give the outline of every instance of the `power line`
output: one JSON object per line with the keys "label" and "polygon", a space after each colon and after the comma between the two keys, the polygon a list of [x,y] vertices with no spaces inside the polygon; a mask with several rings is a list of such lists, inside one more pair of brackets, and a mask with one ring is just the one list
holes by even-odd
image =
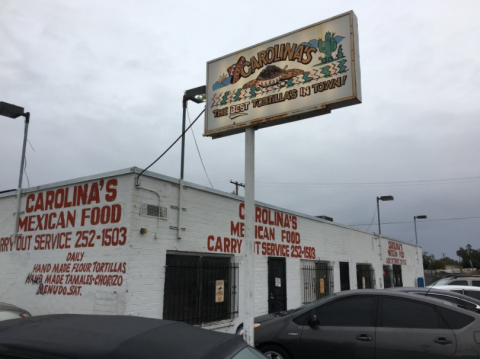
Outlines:
{"label": "power line", "polygon": [[377,211],[377,207],[375,207],[375,210],[371,221],[366,230],[366,231],[370,231],[369,230],[375,218]]}
{"label": "power line", "polygon": [[[420,221],[423,222],[435,222],[448,221],[459,220],[476,219],[480,218],[480,216],[474,216],[472,217],[460,217],[456,218],[436,219],[427,219]],[[395,224],[400,224],[413,223],[413,221],[403,221],[399,222],[389,222],[381,223],[382,225]],[[347,225],[352,227],[359,226],[368,226],[371,224],[356,224],[352,225]]]}
{"label": "power line", "polygon": [[386,186],[412,186],[423,185],[446,184],[467,183],[480,181],[480,176],[473,176],[471,177],[450,178],[444,179],[437,179],[419,180],[403,181],[381,182],[336,182],[325,183],[317,182],[268,182],[256,182],[256,186],[272,186],[295,187],[363,187]]}
{"label": "power line", "polygon": [[238,195],[238,188],[239,186],[245,188],[245,184],[239,183],[238,181],[234,181],[230,180],[230,183],[235,185],[236,187],[235,194]]}
{"label": "power line", "polygon": [[142,174],[152,166],[166,154],[182,137],[195,123],[198,119],[205,111],[205,108],[190,125],[166,150],[153,162],[146,168],[137,176],[137,179],[139,179]]}
{"label": "power line", "polygon": [[[212,188],[214,188],[206,170],[202,157],[200,153],[200,152],[196,139],[193,129],[192,127],[192,133],[197,150],[198,153],[200,158],[201,163],[203,167],[205,173],[210,184]],[[188,109],[187,107],[187,112],[189,123],[191,123],[189,115]]]}

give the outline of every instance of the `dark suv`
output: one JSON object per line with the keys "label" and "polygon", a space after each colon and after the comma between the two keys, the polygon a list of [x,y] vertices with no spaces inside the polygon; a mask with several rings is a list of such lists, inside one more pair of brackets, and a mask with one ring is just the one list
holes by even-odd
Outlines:
{"label": "dark suv", "polygon": [[422,296],[412,293],[370,289],[346,291],[334,294],[298,308],[284,312],[257,317],[256,322],[261,325],[255,329],[255,346],[269,358],[280,359],[337,358],[355,358],[359,359],[374,358],[402,359],[459,358],[480,358],[480,315],[451,303],[427,296]]}

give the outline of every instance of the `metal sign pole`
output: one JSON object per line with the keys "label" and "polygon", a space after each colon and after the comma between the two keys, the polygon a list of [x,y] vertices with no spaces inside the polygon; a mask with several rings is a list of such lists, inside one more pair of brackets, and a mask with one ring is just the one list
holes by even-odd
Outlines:
{"label": "metal sign pole", "polygon": [[245,301],[243,314],[244,324],[244,339],[249,345],[254,346],[254,292],[255,272],[254,237],[255,215],[254,193],[255,145],[255,131],[251,126],[245,129],[245,224],[244,269],[244,287]]}

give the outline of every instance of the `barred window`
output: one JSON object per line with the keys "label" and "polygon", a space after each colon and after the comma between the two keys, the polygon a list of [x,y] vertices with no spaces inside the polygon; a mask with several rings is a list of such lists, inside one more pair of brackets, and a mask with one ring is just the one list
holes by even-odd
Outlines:
{"label": "barred window", "polygon": [[195,325],[229,319],[238,315],[238,264],[230,263],[230,258],[182,255],[167,255],[166,262],[163,319],[180,321]]}
{"label": "barred window", "polygon": [[375,274],[374,270],[371,265],[372,264],[357,264],[356,268],[357,270],[357,288],[360,289],[374,289],[375,287]]}
{"label": "barred window", "polygon": [[307,262],[302,265],[301,272],[303,287],[302,303],[309,303],[333,293],[333,267],[327,265],[329,263],[321,262]]}

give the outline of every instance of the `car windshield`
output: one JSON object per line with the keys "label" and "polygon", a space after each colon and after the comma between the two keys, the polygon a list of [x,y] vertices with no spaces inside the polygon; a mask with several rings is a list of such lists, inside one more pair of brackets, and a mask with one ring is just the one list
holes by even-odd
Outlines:
{"label": "car windshield", "polygon": [[334,293],[329,295],[328,295],[312,302],[308,303],[296,308],[285,311],[284,311],[277,313],[281,316],[283,316],[299,312],[300,311],[308,308],[317,306],[320,303],[328,299],[335,297],[337,295]]}
{"label": "car windshield", "polygon": [[265,359],[265,355],[264,357],[261,353],[254,349],[250,347],[246,347],[243,349],[232,358],[233,359],[257,359],[262,358],[260,359]]}
{"label": "car windshield", "polygon": [[452,280],[450,279],[445,278],[441,279],[431,284],[431,286],[448,285],[448,283]]}

